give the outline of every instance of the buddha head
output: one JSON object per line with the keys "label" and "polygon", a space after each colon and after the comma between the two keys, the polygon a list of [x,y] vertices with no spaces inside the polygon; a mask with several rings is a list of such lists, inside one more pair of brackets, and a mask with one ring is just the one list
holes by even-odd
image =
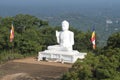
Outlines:
{"label": "buddha head", "polygon": [[62,30],[65,31],[69,29],[69,22],[65,20],[62,22]]}

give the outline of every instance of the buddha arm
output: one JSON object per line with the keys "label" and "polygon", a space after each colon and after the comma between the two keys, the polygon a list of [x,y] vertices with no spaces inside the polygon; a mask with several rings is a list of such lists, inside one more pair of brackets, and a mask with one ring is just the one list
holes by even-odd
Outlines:
{"label": "buddha arm", "polygon": [[56,31],[57,43],[59,43],[59,37],[60,31],[59,33],[56,29]]}

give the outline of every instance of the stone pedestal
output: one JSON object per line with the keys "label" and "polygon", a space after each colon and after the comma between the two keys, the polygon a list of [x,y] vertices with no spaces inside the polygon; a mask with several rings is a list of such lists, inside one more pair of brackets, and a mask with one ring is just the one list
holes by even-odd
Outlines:
{"label": "stone pedestal", "polygon": [[79,57],[79,59],[83,59],[86,57],[84,56],[88,54],[86,53],[81,53],[76,50],[68,51],[62,51],[50,50],[46,50],[42,52],[39,52],[38,55],[38,61],[43,60],[51,61],[65,63],[63,62],[68,63],[74,63]]}

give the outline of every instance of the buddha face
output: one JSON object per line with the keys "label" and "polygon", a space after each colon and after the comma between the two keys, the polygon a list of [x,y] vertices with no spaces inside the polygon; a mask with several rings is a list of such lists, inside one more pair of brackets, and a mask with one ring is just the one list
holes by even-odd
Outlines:
{"label": "buddha face", "polygon": [[62,30],[65,31],[69,29],[69,24],[65,19],[62,23]]}

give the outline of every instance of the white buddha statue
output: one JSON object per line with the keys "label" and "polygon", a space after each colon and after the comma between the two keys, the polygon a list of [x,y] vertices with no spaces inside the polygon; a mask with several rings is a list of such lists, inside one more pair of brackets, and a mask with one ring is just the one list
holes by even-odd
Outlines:
{"label": "white buddha statue", "polygon": [[62,31],[58,32],[57,30],[56,32],[57,42],[59,45],[48,46],[48,50],[55,50],[68,51],[72,51],[73,49],[73,47],[72,47],[74,44],[74,33],[71,31],[69,31],[69,22],[65,20],[62,22]]}

